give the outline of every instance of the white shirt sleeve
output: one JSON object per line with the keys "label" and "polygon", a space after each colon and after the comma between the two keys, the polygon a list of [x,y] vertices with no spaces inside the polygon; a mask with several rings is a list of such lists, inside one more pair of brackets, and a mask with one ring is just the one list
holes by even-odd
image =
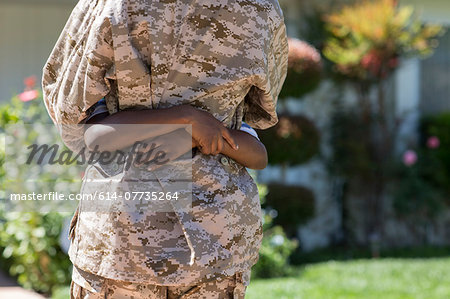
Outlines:
{"label": "white shirt sleeve", "polygon": [[246,123],[244,121],[241,126],[240,130],[245,132],[253,136],[259,140],[260,140],[258,135],[256,131]]}

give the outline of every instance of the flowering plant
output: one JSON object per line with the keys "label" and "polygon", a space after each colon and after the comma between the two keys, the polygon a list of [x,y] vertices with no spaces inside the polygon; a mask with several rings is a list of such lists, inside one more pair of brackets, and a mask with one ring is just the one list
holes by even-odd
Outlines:
{"label": "flowering plant", "polygon": [[425,135],[420,146],[414,149],[409,149],[404,152],[402,161],[398,161],[395,170],[396,178],[390,183],[389,188],[393,196],[393,206],[397,215],[403,220],[405,224],[410,226],[411,235],[417,238],[422,242],[426,242],[429,234],[427,229],[439,213],[447,208],[449,203],[448,200],[450,193],[448,186],[450,175],[448,168],[442,156],[443,152],[448,156],[448,150],[440,146],[442,136],[443,140],[448,138],[449,134],[441,129],[438,136],[434,135],[429,136],[429,129],[436,124],[426,124],[425,132],[421,132]]}
{"label": "flowering plant", "polygon": [[[350,83],[356,92],[357,106],[347,109],[339,103],[333,118],[334,151],[331,166],[353,186],[352,192],[363,198],[365,218],[364,226],[365,236],[361,243],[370,244],[372,235],[383,236],[384,219],[387,209],[385,197],[388,183],[394,179],[393,170],[396,159],[395,145],[403,115],[399,116],[395,115],[395,109],[387,109],[385,86],[387,79],[398,67],[402,57],[423,57],[431,54],[438,43],[437,38],[443,31],[441,26],[423,24],[411,6],[400,6],[396,0],[365,0],[343,7],[340,11],[326,15],[324,19],[328,35],[323,52],[324,56],[333,64],[333,68],[338,76]],[[405,165],[413,165],[419,160],[415,151],[409,151],[404,154],[403,158]]]}
{"label": "flowering plant", "polygon": [[431,54],[438,43],[436,37],[443,32],[442,26],[432,25],[424,25],[414,13],[413,6],[399,6],[397,0],[383,0],[371,1],[365,0],[351,6],[347,6],[340,11],[326,16],[327,29],[330,35],[323,52],[326,57],[335,64],[336,71],[349,78],[358,80],[377,81],[384,79],[399,66],[399,58],[406,56],[426,56]]}
{"label": "flowering plant", "polygon": [[27,102],[35,99],[39,97],[39,92],[36,88],[36,82],[37,80],[35,76],[33,76],[25,78],[24,82],[25,86],[25,90],[17,96],[23,102]]}
{"label": "flowering plant", "polygon": [[288,38],[289,49],[288,60],[288,70],[287,77],[280,95],[280,99],[288,97],[294,97],[298,98],[315,89],[320,82],[322,70],[322,65],[321,56],[317,49],[305,42],[294,38]]}
{"label": "flowering plant", "polygon": [[[60,245],[59,241],[63,220],[72,213],[45,212],[41,213],[29,210],[25,212],[7,211],[6,204],[7,191],[3,188],[0,193],[0,263],[6,272],[15,277],[22,286],[49,295],[55,287],[70,283],[70,261]],[[75,168],[54,167],[52,172],[42,172],[41,165],[30,165],[10,159],[15,149],[19,149],[18,155],[24,153],[29,141],[44,137],[49,144],[57,143],[60,138],[56,132],[46,130],[51,121],[42,100],[42,94],[36,87],[36,77],[29,77],[24,80],[25,87],[23,92],[13,97],[11,101],[0,106],[0,140],[4,140],[0,145],[0,183],[11,191],[13,185],[23,192],[29,192],[34,191],[38,193],[48,190],[61,190],[74,193],[79,191],[79,173]],[[27,179],[30,173],[38,173],[40,185]],[[15,133],[13,140],[9,140],[6,133],[11,127]],[[74,181],[57,182],[60,178],[73,180]],[[5,180],[10,180],[7,186]],[[27,188],[31,185],[31,189]]]}

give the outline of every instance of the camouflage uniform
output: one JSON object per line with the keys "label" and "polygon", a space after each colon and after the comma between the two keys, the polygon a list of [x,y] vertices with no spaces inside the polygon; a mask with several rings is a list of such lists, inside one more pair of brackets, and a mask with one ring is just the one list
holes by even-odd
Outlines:
{"label": "camouflage uniform", "polygon": [[[235,275],[226,277],[218,277],[188,286],[166,286],[125,282],[107,279],[102,279],[100,285],[99,291],[95,292],[91,291],[87,288],[83,287],[72,281],[70,290],[71,298],[78,299],[131,298],[162,299],[203,298],[207,299],[212,298],[244,298],[246,287],[243,283],[242,276],[237,273]],[[84,277],[89,276],[88,272]]]}
{"label": "camouflage uniform", "polygon": [[[288,45],[282,11],[276,0],[208,0],[204,1],[158,0],[79,0],[44,68],[43,84],[44,100],[48,111],[55,124],[76,124],[85,119],[93,105],[104,96],[110,114],[126,109],[159,109],[184,104],[189,104],[209,112],[231,129],[240,128],[243,120],[254,128],[265,129],[277,123],[276,102],[287,72]],[[211,156],[199,153],[192,158],[192,209],[165,213],[149,213],[134,218],[128,213],[98,213],[86,211],[79,207],[73,219],[71,244],[69,255],[76,269],[93,275],[81,275],[79,271],[74,271],[74,282],[98,293],[104,286],[103,280],[174,287],[188,287],[208,279],[232,276],[239,272],[245,286],[249,284],[249,270],[257,262],[262,236],[261,209],[256,185],[243,166],[223,155]],[[79,134],[63,128],[61,133],[65,142],[71,147],[84,143]],[[100,176],[99,171],[93,166],[86,171],[85,178]]]}

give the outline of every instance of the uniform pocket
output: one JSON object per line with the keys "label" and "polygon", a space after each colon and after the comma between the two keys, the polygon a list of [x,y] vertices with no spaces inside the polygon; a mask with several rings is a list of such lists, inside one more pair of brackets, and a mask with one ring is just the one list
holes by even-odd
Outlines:
{"label": "uniform pocket", "polygon": [[233,291],[233,295],[232,298],[235,299],[244,299],[247,286],[244,283],[243,278],[243,274],[242,272],[238,272],[234,275],[235,279],[235,283]]}
{"label": "uniform pocket", "polygon": [[107,297],[106,288],[107,286],[104,281],[104,283],[100,292],[92,292],[85,288],[79,285],[72,280],[70,287],[70,299],[105,299],[110,297]]}
{"label": "uniform pocket", "polygon": [[82,299],[81,295],[82,291],[82,287],[72,281],[70,285],[70,299]]}
{"label": "uniform pocket", "polygon": [[69,230],[69,235],[68,237],[70,241],[73,241],[75,237],[76,231],[76,227],[78,222],[79,212],[79,205],[78,205],[76,210],[71,220]]}

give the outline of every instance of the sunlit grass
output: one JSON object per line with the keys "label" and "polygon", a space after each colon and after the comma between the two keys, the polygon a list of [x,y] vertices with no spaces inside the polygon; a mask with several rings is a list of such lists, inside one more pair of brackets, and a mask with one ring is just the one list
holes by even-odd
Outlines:
{"label": "sunlit grass", "polygon": [[[295,277],[268,279],[253,279],[248,289],[246,299],[330,299],[446,299],[450,299],[450,258],[410,259],[402,259],[359,260],[338,262],[328,262],[310,265],[300,268],[300,274]],[[58,289],[54,295],[53,299],[64,299],[69,298],[69,287]]]}
{"label": "sunlit grass", "polygon": [[287,298],[301,298],[310,299],[317,298],[324,299],[347,298],[364,299],[368,298],[379,299],[446,299],[450,298],[450,258],[441,258],[439,259],[392,259],[370,260],[360,260],[341,262],[327,262],[303,267],[301,273],[296,277],[256,280],[252,280],[251,284],[248,289],[246,298],[255,299],[274,298],[278,299]]}

